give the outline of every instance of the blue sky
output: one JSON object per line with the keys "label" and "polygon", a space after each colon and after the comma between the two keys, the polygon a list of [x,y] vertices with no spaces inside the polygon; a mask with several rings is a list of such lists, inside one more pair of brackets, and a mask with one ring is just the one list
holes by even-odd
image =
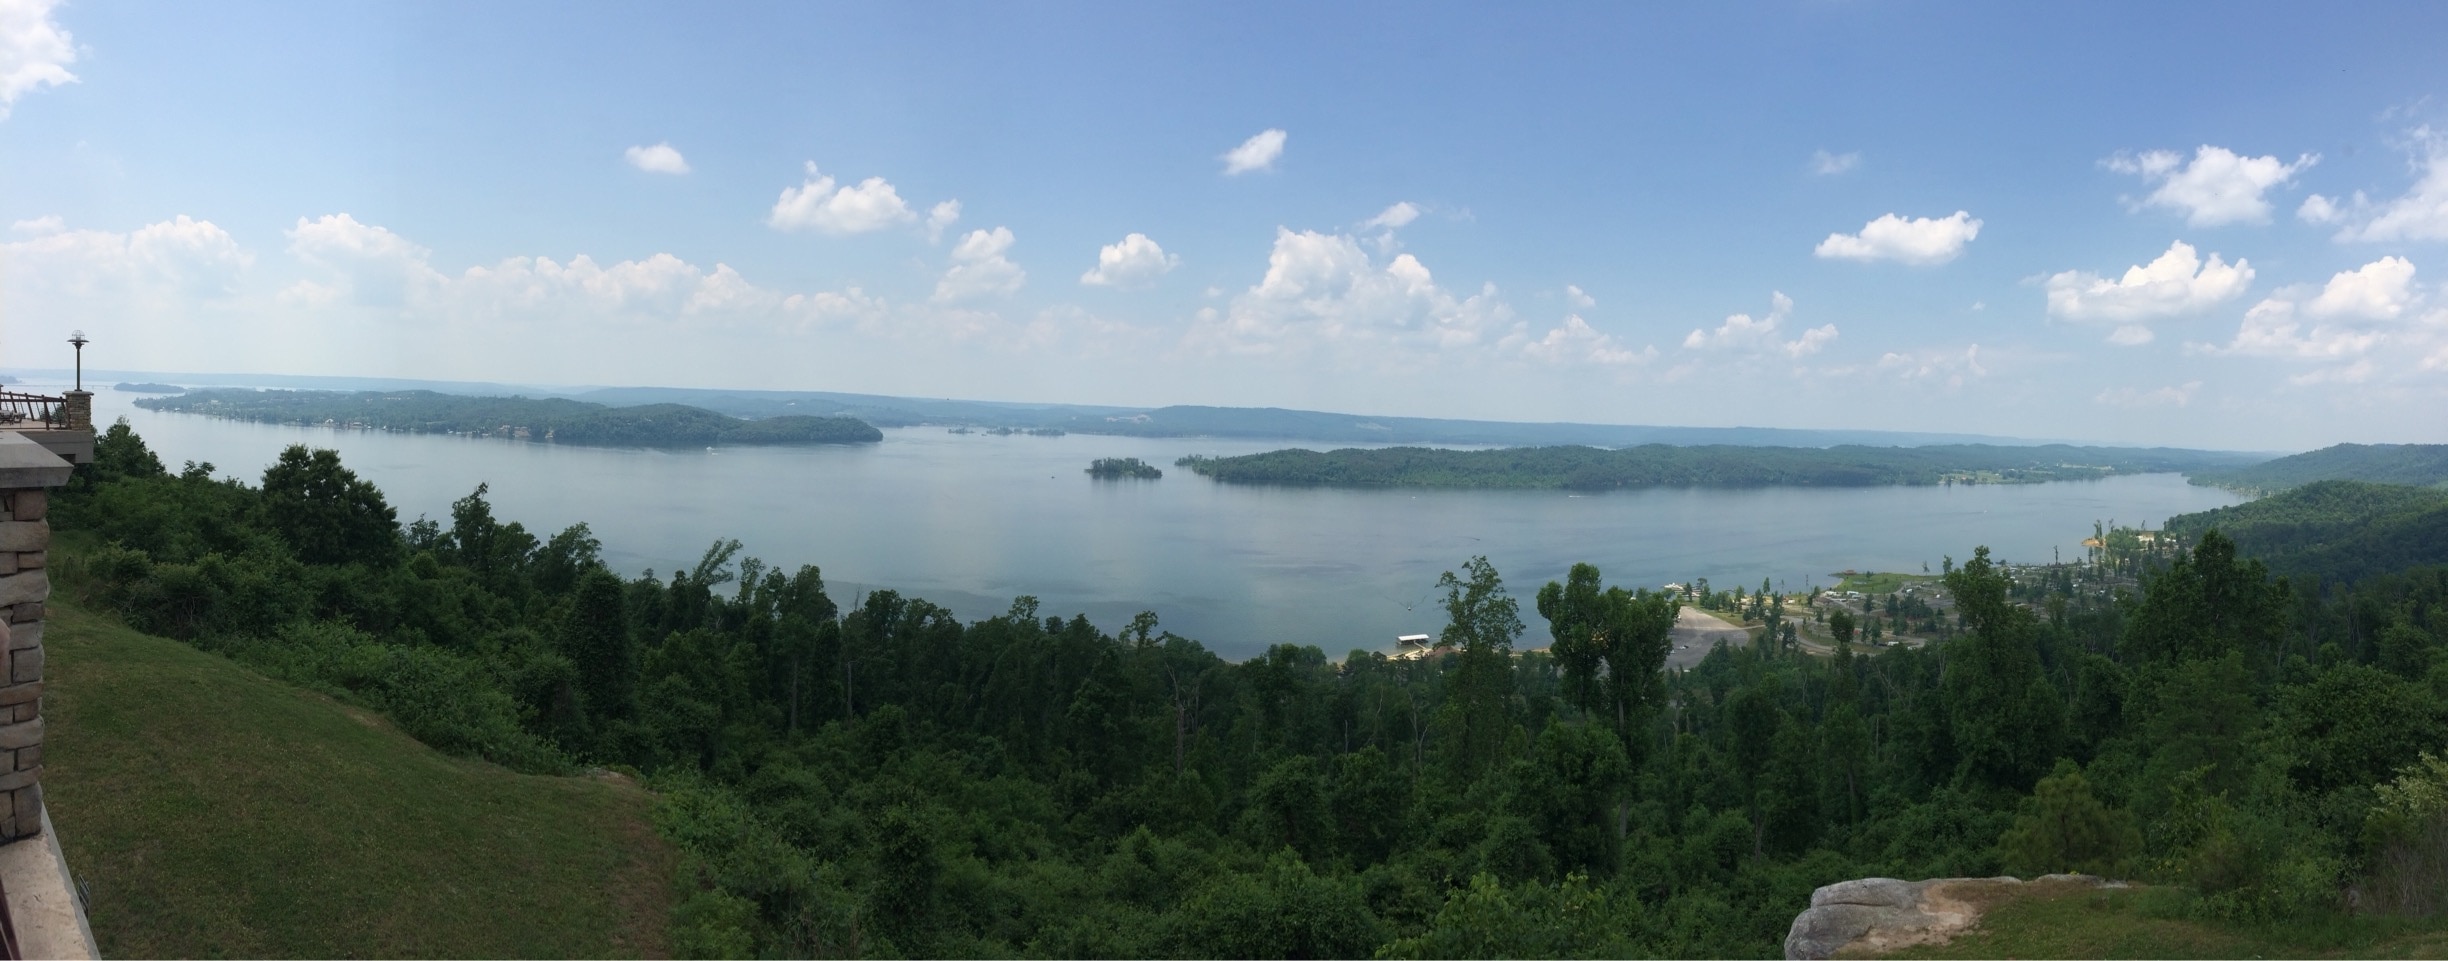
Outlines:
{"label": "blue sky", "polygon": [[2347,440],[2448,442],[2448,8],[2436,4],[2149,6],[1821,2],[1734,5],[925,5],[125,4],[0,2],[0,365],[64,367],[64,331],[86,328],[95,366],[594,384],[728,386],[1112,404],[1200,403],[1500,419],[1961,431],[2192,446],[2299,450]]}

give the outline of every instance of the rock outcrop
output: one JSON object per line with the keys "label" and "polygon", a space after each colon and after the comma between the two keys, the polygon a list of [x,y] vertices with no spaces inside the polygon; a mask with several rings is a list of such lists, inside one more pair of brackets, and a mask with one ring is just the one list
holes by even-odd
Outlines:
{"label": "rock outcrop", "polygon": [[[1992,878],[1944,878],[1913,882],[1884,878],[1856,879],[1822,887],[1813,892],[1811,906],[1797,916],[1784,943],[1786,959],[1825,959],[1851,946],[1861,953],[1879,954],[1917,944],[1942,943],[1976,923],[1984,906],[2006,892],[2000,889],[2025,885],[2019,878],[2001,876]],[[2033,884],[2049,883],[2122,886],[2093,876],[2058,874],[2034,879]]]}

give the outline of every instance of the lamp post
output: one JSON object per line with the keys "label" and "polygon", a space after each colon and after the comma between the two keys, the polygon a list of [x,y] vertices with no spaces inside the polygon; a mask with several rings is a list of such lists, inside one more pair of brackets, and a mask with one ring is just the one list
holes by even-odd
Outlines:
{"label": "lamp post", "polygon": [[75,389],[81,391],[81,357],[82,347],[90,342],[81,329],[73,331],[68,341],[75,347],[76,361]]}

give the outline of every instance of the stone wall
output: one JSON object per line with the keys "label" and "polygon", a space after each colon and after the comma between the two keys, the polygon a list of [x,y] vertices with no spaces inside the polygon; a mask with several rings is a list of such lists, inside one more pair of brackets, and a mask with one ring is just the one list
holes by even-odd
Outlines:
{"label": "stone wall", "polygon": [[66,484],[72,467],[41,445],[16,433],[0,432],[0,843],[41,835],[44,823],[40,780],[44,739],[41,705],[44,666],[43,613],[50,591],[47,567],[50,532],[48,520],[49,489]]}

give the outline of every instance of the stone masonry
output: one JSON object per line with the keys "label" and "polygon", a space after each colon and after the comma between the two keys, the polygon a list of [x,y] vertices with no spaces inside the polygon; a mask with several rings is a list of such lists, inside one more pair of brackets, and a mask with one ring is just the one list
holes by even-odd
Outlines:
{"label": "stone masonry", "polygon": [[15,432],[0,431],[0,844],[42,834],[44,820],[40,780],[44,738],[41,704],[44,665],[43,610],[50,593],[47,566],[50,532],[47,516],[50,489],[67,484],[73,466],[42,444]]}

